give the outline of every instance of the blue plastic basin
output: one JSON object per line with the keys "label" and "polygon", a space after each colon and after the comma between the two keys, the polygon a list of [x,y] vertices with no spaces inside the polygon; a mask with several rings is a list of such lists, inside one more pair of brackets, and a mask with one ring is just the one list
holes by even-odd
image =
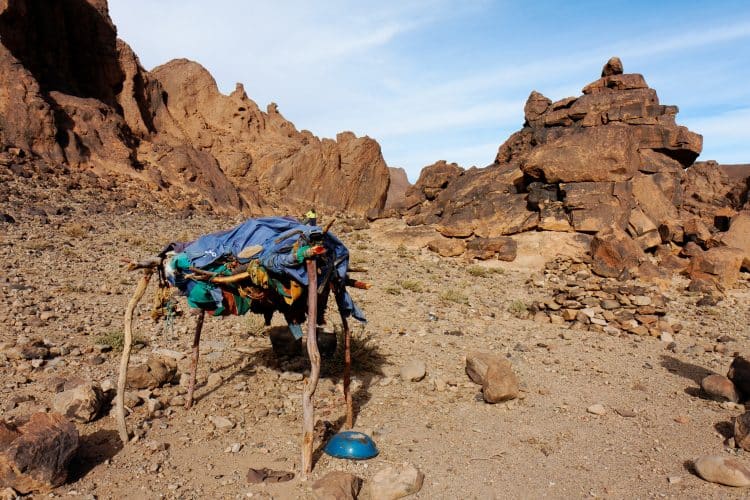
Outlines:
{"label": "blue plastic basin", "polygon": [[360,460],[372,458],[378,455],[378,450],[373,440],[367,435],[363,433],[352,431],[344,431],[336,434],[330,439],[324,448],[324,452],[333,457],[347,459]]}

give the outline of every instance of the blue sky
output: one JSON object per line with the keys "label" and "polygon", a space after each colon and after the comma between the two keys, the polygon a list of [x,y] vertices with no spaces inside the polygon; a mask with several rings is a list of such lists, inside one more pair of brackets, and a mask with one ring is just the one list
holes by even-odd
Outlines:
{"label": "blue sky", "polygon": [[525,1],[381,0],[377,2],[281,0],[264,2],[239,0],[110,0],[110,13],[121,37],[133,47],[147,70],[179,56],[198,61],[212,72],[223,92],[230,93],[237,82],[243,82],[248,95],[262,107],[276,101],[282,114],[299,128],[327,138],[344,129],[379,140],[388,166],[404,167],[413,182],[423,167],[443,158],[467,167],[491,164],[499,145],[523,124],[523,105],[531,90],[538,90],[553,100],[580,95],[582,87],[596,79],[609,56],[620,55],[626,72],[642,73],[651,87],[657,90],[661,103],[679,105],[678,123],[704,135],[704,150],[700,159],[715,159],[724,163],[750,163],[750,1]]}

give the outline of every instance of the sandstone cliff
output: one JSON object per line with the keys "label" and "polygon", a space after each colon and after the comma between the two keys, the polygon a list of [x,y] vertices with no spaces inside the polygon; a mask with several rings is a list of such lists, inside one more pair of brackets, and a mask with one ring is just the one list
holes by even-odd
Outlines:
{"label": "sandstone cliff", "polygon": [[347,132],[339,134],[335,140],[321,139],[306,131],[300,132],[271,105],[263,113],[239,85],[230,96],[221,95],[212,76],[196,62],[177,59],[146,73],[130,47],[116,36],[116,30],[109,17],[106,0],[67,0],[46,4],[25,0],[1,0],[0,13],[0,146],[17,148],[55,166],[66,165],[132,186],[133,196],[149,194],[166,203],[183,207],[207,205],[223,213],[297,213],[315,205],[321,210],[362,214],[383,208],[389,184],[389,172],[376,141]]}

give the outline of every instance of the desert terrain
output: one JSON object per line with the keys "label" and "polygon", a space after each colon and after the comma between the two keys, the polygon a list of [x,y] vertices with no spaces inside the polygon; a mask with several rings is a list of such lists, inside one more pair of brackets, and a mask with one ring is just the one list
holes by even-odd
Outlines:
{"label": "desert terrain", "polygon": [[[287,120],[273,101],[263,111],[239,83],[226,95],[202,63],[177,57],[147,71],[113,24],[106,0],[52,2],[0,1],[0,498],[196,498],[439,499],[544,498],[740,498],[750,486],[750,358],[750,172],[748,164],[724,165],[702,157],[704,136],[680,124],[678,105],[663,104],[644,76],[615,56],[581,85],[581,94],[552,99],[530,87],[516,133],[498,139],[481,169],[430,157],[413,185],[404,169],[387,163],[377,139],[343,131],[323,139]],[[315,398],[314,464],[310,477],[302,475],[303,389],[314,374],[301,342],[293,342],[280,314],[268,326],[256,315],[207,317],[203,328],[195,405],[185,408],[196,317],[183,298],[153,282],[135,311],[135,344],[124,396],[129,434],[121,441],[114,409],[127,306],[140,276],[126,265],[155,256],[170,242],[187,242],[261,216],[300,216],[311,208],[350,251],[349,277],[373,285],[349,290],[369,321],[352,323],[354,428],[374,438],[379,455],[362,462],[332,458],[322,448],[344,426],[342,322],[330,305],[325,326],[338,337],[338,347],[324,359]],[[297,265],[318,253],[297,254]]]}
{"label": "desert terrain", "polygon": [[[313,480],[333,470],[349,471],[366,480],[385,465],[409,462],[425,473],[424,485],[414,498],[605,497],[727,498],[744,496],[744,491],[703,481],[691,472],[690,460],[704,454],[723,454],[747,460],[731,441],[731,420],[743,411],[742,405],[713,401],[700,392],[699,381],[709,373],[725,374],[734,353],[747,346],[750,294],[748,279],[713,306],[695,307],[700,295],[685,293],[686,279],[679,276],[655,290],[667,297],[667,319],[682,326],[670,344],[657,337],[595,332],[518,318],[519,307],[547,299],[553,281],[584,278],[587,273],[544,269],[543,261],[558,254],[536,240],[519,246],[519,263],[483,262],[441,258],[423,248],[424,233],[395,220],[367,222],[342,220],[333,226],[349,247],[354,265],[368,269],[358,277],[374,284],[372,290],[352,292],[368,316],[368,324],[354,326],[355,427],[373,435],[381,453],[374,459],[354,463],[317,453]],[[157,209],[121,210],[101,199],[105,213],[91,210],[97,203],[87,191],[48,187],[34,191],[34,177],[15,184],[26,197],[10,200],[15,222],[3,223],[0,344],[1,418],[10,420],[51,408],[57,382],[78,377],[102,383],[116,380],[119,353],[112,341],[123,328],[123,311],[137,278],[123,269],[121,260],[149,256],[170,240],[183,240],[235,224],[240,219],[161,212]],[[113,418],[105,413],[89,424],[76,424],[82,440],[67,484],[51,492],[49,497],[121,498],[310,498],[312,482],[300,480],[270,485],[248,485],[244,479],[248,467],[298,471],[300,458],[302,376],[308,366],[305,357],[277,358],[261,323],[250,317],[208,318],[204,331],[197,404],[189,411],[180,406],[184,388],[173,382],[150,392],[162,408],[149,415],[146,405],[138,405],[127,419],[137,438],[122,448]],[[520,380],[520,397],[504,403],[487,404],[465,371],[465,356],[476,349],[506,355]],[[135,329],[140,342],[132,365],[162,348],[189,354],[193,323],[182,301],[172,327],[150,321],[150,300],[141,302]],[[341,351],[324,364],[323,378],[316,394],[317,418],[337,428],[344,411],[340,387]],[[10,350],[35,338],[42,339],[51,353],[42,363],[9,357]],[[419,382],[401,380],[399,368],[412,360],[424,361],[427,375]],[[220,430],[212,422],[213,417],[229,418],[234,427]],[[584,255],[571,246],[567,253],[578,262]],[[586,410],[597,403],[604,407],[601,416]]]}

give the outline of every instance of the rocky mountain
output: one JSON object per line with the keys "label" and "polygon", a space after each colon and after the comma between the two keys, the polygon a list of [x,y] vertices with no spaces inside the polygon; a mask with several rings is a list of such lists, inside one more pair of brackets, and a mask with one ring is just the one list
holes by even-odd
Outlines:
{"label": "rocky mountain", "polygon": [[200,64],[182,59],[172,61],[147,73],[130,47],[118,37],[105,0],[66,0],[49,4],[25,0],[1,0],[0,9],[0,145],[46,162],[52,172],[62,172],[65,166],[129,186],[134,196],[151,196],[171,206],[184,207],[206,205],[221,213],[299,212],[314,204],[320,210],[360,213],[384,207],[390,175],[376,141],[344,131],[335,140],[320,139],[307,131],[299,131],[270,104],[264,113],[245,93],[240,83],[230,96],[222,95],[210,74]]}
{"label": "rocky mountain", "polygon": [[410,225],[435,224],[442,235],[465,240],[468,248],[476,247],[480,242],[531,230],[578,232],[596,235],[595,241],[617,242],[615,251],[607,244],[611,269],[601,271],[610,276],[642,266],[641,274],[657,274],[654,263],[644,252],[672,255],[684,244],[697,240],[704,251],[713,247],[735,218],[748,216],[739,212],[747,207],[747,180],[730,177],[714,162],[693,165],[702,148],[702,137],[675,122],[678,107],[660,104],[657,94],[640,74],[624,74],[619,58],[612,58],[604,67],[600,78],[584,87],[582,96],[565,98],[554,102],[536,91],[531,93],[525,106],[525,125],[501,145],[492,166],[467,170],[441,160],[423,170],[417,183],[406,192],[404,213]]}

